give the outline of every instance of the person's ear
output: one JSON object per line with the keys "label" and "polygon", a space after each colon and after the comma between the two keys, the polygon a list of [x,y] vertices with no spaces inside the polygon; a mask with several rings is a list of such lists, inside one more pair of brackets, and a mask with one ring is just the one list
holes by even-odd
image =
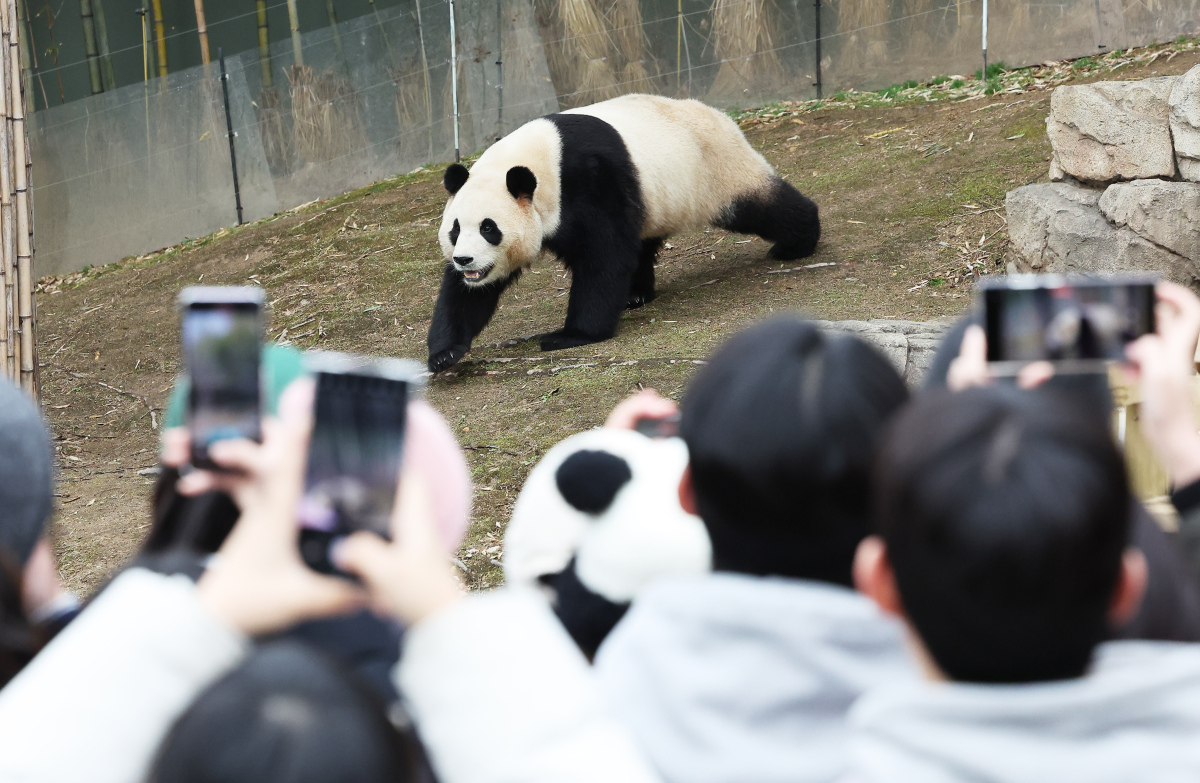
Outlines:
{"label": "person's ear", "polygon": [[1127,547],[1123,554],[1120,570],[1109,608],[1108,617],[1110,624],[1114,627],[1120,627],[1131,621],[1140,609],[1148,581],[1148,567],[1146,559],[1141,550],[1135,547]]}
{"label": "person's ear", "polygon": [[883,612],[900,617],[904,617],[904,612],[885,544],[879,536],[868,536],[861,541],[857,549],[853,565],[853,581],[857,590],[873,600]]}
{"label": "person's ear", "polygon": [[680,506],[685,512],[693,515],[697,514],[693,483],[690,465],[689,463],[685,468],[680,480],[678,491],[678,497]]}

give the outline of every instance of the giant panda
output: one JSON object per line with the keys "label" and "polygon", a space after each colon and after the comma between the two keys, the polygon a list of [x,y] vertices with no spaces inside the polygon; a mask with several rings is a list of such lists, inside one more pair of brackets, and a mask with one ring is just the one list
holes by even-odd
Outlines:
{"label": "giant panda", "polygon": [[488,148],[470,169],[455,163],[445,170],[444,184],[449,196],[438,235],[446,264],[428,337],[429,369],[435,373],[458,363],[495,312],[501,293],[542,254],[556,255],[573,274],[564,328],[541,337],[542,350],[564,349],[609,339],[615,333],[622,310],[645,304],[655,298],[654,261],[668,235],[709,225],[740,233],[758,235],[773,243],[770,256],[787,261],[812,254],[820,234],[817,205],[779,177],[728,116],[698,101],[637,94],[532,120]]}

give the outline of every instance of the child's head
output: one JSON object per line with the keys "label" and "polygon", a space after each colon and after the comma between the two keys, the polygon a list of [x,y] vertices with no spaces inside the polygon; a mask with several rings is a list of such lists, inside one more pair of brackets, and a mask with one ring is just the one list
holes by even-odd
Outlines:
{"label": "child's head", "polygon": [[822,333],[814,324],[795,317],[778,317],[743,331],[722,346],[690,384],[682,404],[681,434],[689,449],[691,495],[712,539],[714,569],[762,575],[773,574],[849,585],[854,549],[867,531],[870,505],[868,495],[870,464],[883,423],[907,400],[907,389],[897,372],[878,351],[853,336]]}
{"label": "child's head", "polygon": [[257,783],[353,780],[368,783],[404,783],[418,779],[424,760],[414,738],[396,732],[381,702],[328,658],[308,647],[292,642],[277,642],[258,649],[247,661],[208,688],[178,720],[164,741],[149,779],[155,783],[206,783],[213,781]]}
{"label": "child's head", "polygon": [[900,413],[881,444],[875,474],[876,538],[863,543],[856,568],[856,582],[885,608],[905,616],[939,670],[953,680],[992,683],[1033,682],[1077,677],[1086,671],[1094,647],[1105,637],[1109,621],[1137,609],[1145,563],[1135,552],[1126,553],[1132,504],[1122,458],[1103,422],[1054,393],[988,387],[958,393],[937,392],[924,395]]}

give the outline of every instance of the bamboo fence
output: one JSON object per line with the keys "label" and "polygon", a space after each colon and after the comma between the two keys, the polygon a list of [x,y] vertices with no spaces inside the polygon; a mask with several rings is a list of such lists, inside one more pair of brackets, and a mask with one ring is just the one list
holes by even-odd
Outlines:
{"label": "bamboo fence", "polygon": [[0,134],[0,309],[0,370],[33,397],[38,397],[39,379],[34,330],[36,317],[33,296],[32,252],[32,207],[30,197],[30,161],[25,120],[25,93],[22,79],[20,27],[18,23],[16,0],[4,0],[0,12],[0,123],[4,131]]}

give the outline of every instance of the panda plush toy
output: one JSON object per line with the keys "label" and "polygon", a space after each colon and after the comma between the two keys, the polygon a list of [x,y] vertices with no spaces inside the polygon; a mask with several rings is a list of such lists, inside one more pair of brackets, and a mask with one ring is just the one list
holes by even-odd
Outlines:
{"label": "panda plush toy", "polygon": [[435,373],[458,363],[494,314],[502,292],[543,253],[558,257],[573,274],[564,328],[541,337],[542,350],[562,349],[610,339],[615,333],[622,310],[646,304],[655,297],[654,266],[656,256],[668,235],[709,225],[772,241],[771,256],[785,261],[812,254],[820,234],[817,206],[776,174],[728,116],[699,102],[646,95],[629,95],[528,122],[489,148],[469,170],[455,163],[446,170],[443,182],[450,195],[438,236],[447,263],[428,337],[429,369]]}
{"label": "panda plush toy", "polygon": [[539,587],[547,593],[557,616],[589,659],[623,615],[638,592],[659,577],[703,573],[711,567],[711,546],[701,519],[685,512],[678,503],[678,486],[687,462],[686,445],[678,438],[652,439],[631,430],[602,428],[572,436],[553,447],[531,473],[518,498],[504,540],[504,571],[507,584]]}

